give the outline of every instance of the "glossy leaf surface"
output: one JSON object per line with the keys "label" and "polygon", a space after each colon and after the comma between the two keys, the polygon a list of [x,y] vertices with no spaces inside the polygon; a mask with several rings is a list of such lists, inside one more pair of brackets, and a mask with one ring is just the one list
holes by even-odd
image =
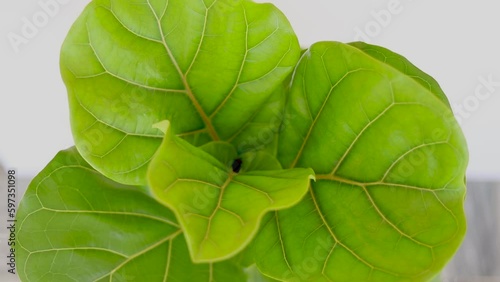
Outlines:
{"label": "glossy leaf surface", "polygon": [[246,281],[245,275],[242,269],[228,261],[214,264],[192,264],[184,237],[171,211],[133,187],[125,186],[111,181],[94,170],[79,156],[74,148],[59,153],[52,161],[31,183],[20,205],[17,217],[17,247],[16,251],[18,271],[22,281],[149,281],[153,282],[176,281]]}
{"label": "glossy leaf surface", "polygon": [[172,120],[174,132],[198,145],[212,141],[231,141],[238,149],[248,143],[245,131],[252,129],[255,122],[266,123],[273,127],[272,120],[255,120],[264,105],[294,68],[300,53],[298,41],[285,16],[272,5],[255,3],[247,0],[143,0],[135,1],[113,0],[93,0],[73,26],[62,48],[61,57],[62,75],[68,90],[72,129],[77,148],[88,162],[99,171],[114,180],[125,184],[142,185],[146,183],[145,174],[149,162],[159,146],[163,135],[151,125],[162,120]]}
{"label": "glossy leaf surface", "polygon": [[449,102],[445,94],[435,79],[412,64],[409,60],[402,56],[383,47],[369,44],[362,42],[354,42],[348,44],[360,50],[366,54],[398,70],[408,77],[413,79],[439,98],[442,101],[449,106]]}
{"label": "glossy leaf surface", "polygon": [[336,42],[322,42],[313,45],[301,60],[295,74],[286,113],[291,119],[280,135],[278,158],[285,168],[310,167],[314,169],[317,181],[313,183],[306,197],[297,206],[278,212],[267,218],[255,244],[256,260],[261,271],[277,279],[287,281],[425,281],[435,276],[456,251],[464,236],[466,227],[463,206],[465,191],[464,181],[468,155],[463,135],[452,115],[447,101],[410,75],[364,51],[378,48],[365,45],[362,49]]}
{"label": "glossy leaf surface", "polygon": [[[184,140],[174,135],[170,127],[165,126],[166,134],[164,141],[152,161],[148,173],[148,177],[151,190],[158,200],[173,210],[185,233],[192,258],[195,262],[218,261],[235,255],[240,251],[252,240],[259,227],[262,216],[268,211],[288,208],[299,202],[308,190],[310,180],[314,178],[314,172],[310,169],[292,169],[282,170],[279,162],[267,153],[249,153],[239,156],[232,145],[222,142],[210,143],[200,148],[195,147]],[[234,172],[232,164],[238,158],[241,162],[241,170]],[[217,153],[217,158],[208,153]]]}

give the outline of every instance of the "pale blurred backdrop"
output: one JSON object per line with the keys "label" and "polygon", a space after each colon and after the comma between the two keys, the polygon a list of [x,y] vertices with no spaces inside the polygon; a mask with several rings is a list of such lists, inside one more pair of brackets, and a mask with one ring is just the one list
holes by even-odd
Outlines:
{"label": "pale blurred backdrop", "polygon": [[[461,1],[403,0],[376,0],[370,1],[348,0],[269,0],[284,12],[291,22],[304,48],[316,41],[329,40],[347,42],[360,40],[384,46],[407,57],[416,65],[437,79],[448,96],[467,138],[470,151],[470,163],[468,173],[469,188],[466,205],[469,221],[469,233],[461,249],[442,275],[442,281],[500,281],[500,164],[500,31],[500,0]],[[66,92],[59,74],[58,56],[61,44],[70,26],[89,0],[2,0],[0,4],[0,162],[2,169],[15,169],[23,179],[19,184],[18,199],[33,176],[45,166],[59,150],[69,147],[73,144],[69,126]],[[5,229],[0,228],[0,281],[18,281],[7,273],[5,267],[6,238]],[[6,182],[0,175],[0,219],[3,225],[5,213]],[[36,27],[23,34],[30,23]],[[49,2],[53,4],[51,9],[46,8]]]}

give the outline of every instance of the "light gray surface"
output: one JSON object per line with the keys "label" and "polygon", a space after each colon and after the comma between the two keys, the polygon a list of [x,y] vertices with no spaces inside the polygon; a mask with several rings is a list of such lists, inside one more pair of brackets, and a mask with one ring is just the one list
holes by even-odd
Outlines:
{"label": "light gray surface", "polygon": [[468,190],[465,208],[468,220],[468,227],[467,236],[457,254],[447,267],[442,276],[444,281],[455,281],[459,282],[466,281],[500,281],[500,183],[474,182],[468,183]]}
{"label": "light gray surface", "polygon": [[[468,230],[466,238],[460,249],[454,258],[442,273],[442,282],[500,282],[500,183],[474,182],[468,183],[468,192],[465,207],[468,220]],[[8,273],[4,261],[8,248],[6,244],[8,236],[6,228],[0,228],[0,282],[15,282],[19,281],[16,277]],[[5,226],[6,218],[6,182],[4,170],[0,168],[0,222]],[[29,179],[20,179],[17,183],[18,189],[17,191],[18,201],[23,194],[26,188],[29,183]]]}

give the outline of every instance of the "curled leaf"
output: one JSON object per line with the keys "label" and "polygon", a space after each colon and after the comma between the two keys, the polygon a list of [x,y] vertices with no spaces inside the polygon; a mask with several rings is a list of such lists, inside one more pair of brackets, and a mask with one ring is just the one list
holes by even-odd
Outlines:
{"label": "curled leaf", "polygon": [[[219,261],[235,255],[249,244],[258,230],[261,219],[267,211],[288,208],[299,202],[308,189],[310,180],[314,178],[312,169],[292,169],[282,170],[280,164],[270,155],[265,153],[243,154],[240,158],[231,144],[220,142],[210,143],[201,148],[195,147],[175,135],[169,128],[162,144],[150,165],[148,177],[152,193],[159,201],[173,210],[185,233],[192,258],[196,262]],[[236,159],[241,159],[241,166],[236,174],[233,170],[232,165]],[[216,152],[219,157],[215,157],[206,152]]]}

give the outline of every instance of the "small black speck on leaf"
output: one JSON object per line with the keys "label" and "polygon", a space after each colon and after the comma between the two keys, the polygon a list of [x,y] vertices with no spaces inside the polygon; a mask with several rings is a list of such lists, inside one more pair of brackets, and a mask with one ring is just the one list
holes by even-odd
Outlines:
{"label": "small black speck on leaf", "polygon": [[242,165],[242,161],[239,157],[237,160],[236,158],[232,164],[232,168],[233,172],[238,173],[240,170]]}

